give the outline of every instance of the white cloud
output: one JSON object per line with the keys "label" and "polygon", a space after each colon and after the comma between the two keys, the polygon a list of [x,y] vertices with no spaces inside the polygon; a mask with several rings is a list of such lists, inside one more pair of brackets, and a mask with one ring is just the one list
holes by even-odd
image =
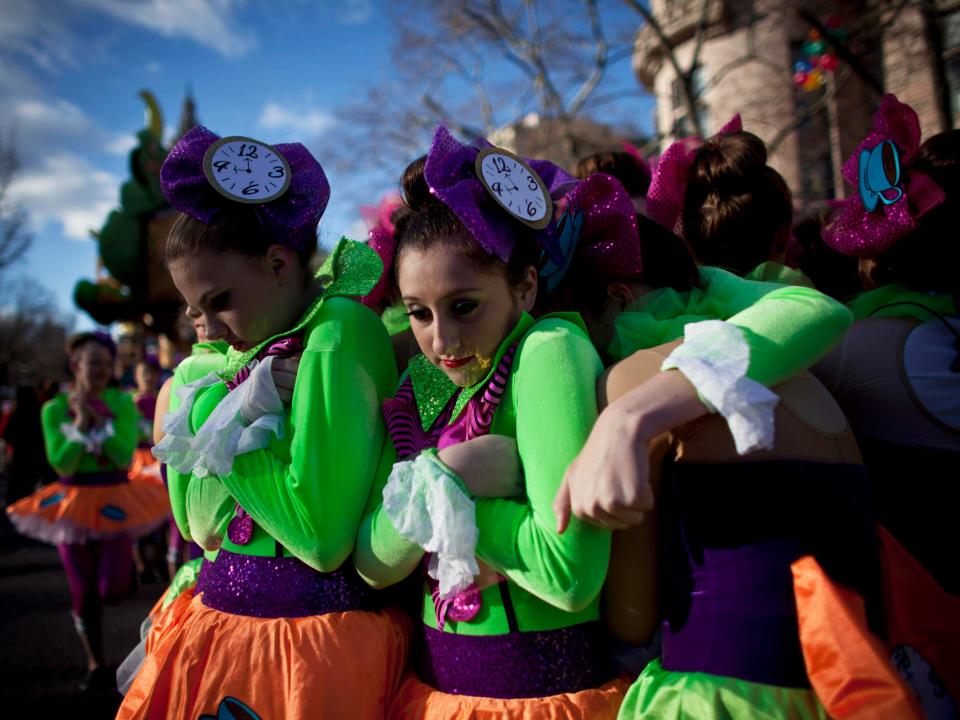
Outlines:
{"label": "white cloud", "polygon": [[16,175],[9,189],[11,200],[21,204],[27,210],[33,230],[38,231],[51,222],[61,224],[66,237],[78,240],[90,239],[89,232],[100,228],[109,212],[119,204],[120,178],[96,167],[83,158],[69,152],[60,152],[46,157],[39,163],[31,167],[26,167]]}
{"label": "white cloud", "polygon": [[151,61],[146,64],[145,69],[147,73],[154,74],[158,74],[162,71],[162,67],[160,63],[156,61]]}
{"label": "white cloud", "polygon": [[340,23],[344,25],[358,25],[363,24],[369,21],[373,14],[373,6],[371,0],[346,0],[340,4],[337,13],[337,18]]}
{"label": "white cloud", "polygon": [[238,9],[244,4],[241,0],[81,0],[84,5],[100,10],[114,18],[159,34],[164,37],[185,38],[215,50],[227,57],[241,57],[257,47],[257,37],[251,30],[240,27],[236,17]]}
{"label": "white cloud", "polygon": [[118,156],[126,156],[138,145],[138,139],[132,133],[118,135],[111,139],[105,144],[104,148],[107,153]]}
{"label": "white cloud", "polygon": [[335,123],[335,119],[331,114],[317,108],[298,109],[282,105],[275,102],[268,102],[264,107],[257,122],[260,127],[268,130],[281,131],[293,135],[288,141],[309,139],[321,134],[332,127]]}

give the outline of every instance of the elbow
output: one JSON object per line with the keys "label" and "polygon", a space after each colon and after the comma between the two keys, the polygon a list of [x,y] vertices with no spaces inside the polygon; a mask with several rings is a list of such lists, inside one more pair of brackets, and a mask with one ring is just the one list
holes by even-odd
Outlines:
{"label": "elbow", "polygon": [[347,543],[322,542],[316,541],[305,546],[301,553],[292,548],[288,548],[305,563],[319,572],[327,573],[336,571],[349,557],[352,550],[351,544]]}
{"label": "elbow", "polygon": [[573,581],[567,592],[560,595],[556,604],[561,609],[567,612],[576,613],[585,610],[597,599],[601,591],[603,582],[601,577],[598,583],[591,579],[586,582],[582,580]]}

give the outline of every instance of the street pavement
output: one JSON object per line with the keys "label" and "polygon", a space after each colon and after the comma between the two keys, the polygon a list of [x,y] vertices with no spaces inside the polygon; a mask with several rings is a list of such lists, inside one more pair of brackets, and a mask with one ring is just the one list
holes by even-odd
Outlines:
{"label": "street pavement", "polygon": [[[21,537],[10,525],[4,512],[0,518],[0,718],[66,718],[98,720],[114,718],[121,697],[115,691],[83,695],[76,686],[85,674],[85,658],[70,617],[70,599],[66,579],[55,548]],[[105,648],[108,661],[114,669],[139,640],[139,625],[165,588],[160,582],[138,587],[135,597],[118,606],[105,608]],[[7,479],[0,474],[0,498],[4,493]]]}

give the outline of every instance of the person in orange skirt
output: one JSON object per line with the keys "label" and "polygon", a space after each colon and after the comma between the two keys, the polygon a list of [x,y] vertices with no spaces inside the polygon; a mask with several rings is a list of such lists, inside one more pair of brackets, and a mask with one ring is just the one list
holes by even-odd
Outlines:
{"label": "person in orange skirt", "polygon": [[[603,365],[578,317],[570,314],[535,320],[531,315],[542,251],[552,259],[561,231],[553,220],[552,197],[577,181],[549,162],[522,160],[481,140],[465,146],[440,125],[428,154],[408,167],[403,178],[404,201],[410,212],[397,222],[394,276],[422,354],[412,359],[396,395],[384,403],[384,416],[399,459],[360,529],[354,560],[360,572],[375,588],[422,575],[420,636],[412,664],[386,717],[394,718],[615,719],[626,688],[607,660],[600,625],[600,594],[610,554],[611,532],[574,520],[564,535],[558,535],[551,504],[567,465],[579,450],[597,416],[595,383]],[[445,457],[447,452],[496,436],[513,439],[524,477],[516,497],[481,497]],[[539,227],[528,226],[515,212],[536,207]],[[481,175],[489,160],[492,182]],[[507,199],[500,205],[498,187]]]}
{"label": "person in orange skirt", "polygon": [[[317,226],[330,194],[325,174],[316,159],[301,144],[266,145],[250,138],[220,138],[199,125],[179,140],[160,170],[164,195],[180,213],[166,242],[166,256],[172,278],[187,302],[187,315],[203,323],[208,340],[230,344],[224,367],[177,388],[177,408],[163,419],[164,438],[153,451],[167,466],[172,511],[182,534],[207,549],[220,543],[215,561],[203,565],[194,596],[149,650],[119,709],[118,719],[218,717],[240,707],[249,718],[382,718],[402,673],[411,625],[400,611],[380,609],[380,601],[348,561],[386,437],[378,403],[397,383],[389,339],[377,315],[354,300],[374,287],[382,266],[375,253],[364,245],[342,241],[315,277],[308,264],[317,246]],[[210,511],[226,491],[234,512],[222,537]]]}
{"label": "person in orange skirt", "polygon": [[154,417],[157,406],[157,392],[160,369],[156,357],[148,356],[137,363],[135,370],[137,389],[133,396],[137,414],[137,426],[138,430],[137,445],[129,473],[130,479],[163,484],[159,464],[152,454]]}
{"label": "person in orange skirt", "polygon": [[135,408],[129,395],[110,386],[115,346],[104,333],[85,333],[72,337],[67,346],[75,382],[71,392],[58,395],[43,406],[42,419],[47,458],[61,478],[7,508],[9,520],[21,533],[56,545],[68,579],[76,628],[87,656],[89,674],[81,685],[85,688],[109,687],[113,676],[105,666],[102,635],[102,605],[123,601],[130,595],[133,565],[132,541],[155,530],[166,522],[169,504],[162,487],[130,483],[126,474],[136,442]]}

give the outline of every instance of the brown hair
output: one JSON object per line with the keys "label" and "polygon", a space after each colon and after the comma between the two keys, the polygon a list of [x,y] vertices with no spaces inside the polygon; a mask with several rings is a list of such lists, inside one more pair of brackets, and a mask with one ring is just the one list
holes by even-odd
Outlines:
{"label": "brown hair", "polygon": [[762,140],[752,133],[740,131],[708,139],[696,152],[689,171],[682,216],[685,237],[699,262],[724,267],[743,275],[771,257],[778,235],[787,233],[792,221],[792,196],[786,183],[779,173],[767,165],[767,150]]}
{"label": "brown hair", "polygon": [[613,282],[642,283],[656,289],[668,287],[682,293],[701,286],[701,280],[697,264],[684,240],[643,215],[637,214],[637,225],[643,271],[639,277],[620,277],[612,265],[608,267],[609,271],[601,275],[587,270],[585,265],[574,258],[560,283],[549,295],[538,297],[536,314],[565,311],[585,311],[595,314],[600,314],[609,300],[606,287]]}
{"label": "brown hair", "polygon": [[954,129],[933,136],[923,143],[908,170],[925,173],[940,186],[946,196],[944,202],[920,217],[914,230],[876,258],[875,281],[882,284],[899,282],[917,291],[960,292],[960,244],[956,240],[956,207],[960,197],[960,130]]}
{"label": "brown hair", "polygon": [[575,176],[581,180],[597,173],[602,173],[610,175],[619,180],[631,197],[645,197],[651,181],[649,170],[633,155],[625,151],[612,150],[595,153],[579,160],[575,169]]}
{"label": "brown hair", "polygon": [[[165,247],[165,259],[167,263],[183,257],[198,254],[220,255],[233,252],[247,257],[255,258],[264,255],[267,249],[278,242],[265,228],[252,207],[238,204],[221,212],[209,225],[181,212],[171,228]],[[306,247],[297,250],[297,255],[304,267],[307,267],[316,249],[316,238],[314,242]]]}
{"label": "brown hair", "polygon": [[[396,244],[393,283],[396,284],[397,260],[404,249],[411,248],[426,250],[439,243],[454,244],[466,258],[479,268],[486,270],[501,269],[512,286],[521,283],[527,267],[539,265],[540,251],[531,231],[518,223],[515,245],[507,264],[486,251],[474,238],[455,214],[431,192],[424,176],[425,155],[412,162],[405,170],[401,182],[402,199],[407,212],[394,214]],[[491,211],[495,212],[500,210],[493,200],[489,199]]]}

